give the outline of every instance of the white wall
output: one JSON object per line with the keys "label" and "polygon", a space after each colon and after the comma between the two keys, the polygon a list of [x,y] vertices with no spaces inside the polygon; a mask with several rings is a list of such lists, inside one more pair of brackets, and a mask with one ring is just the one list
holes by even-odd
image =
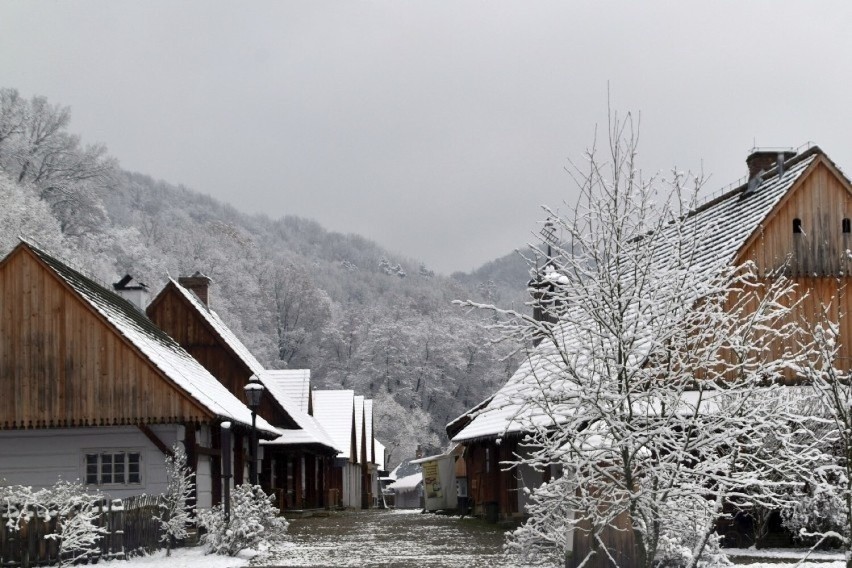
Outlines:
{"label": "white wall", "polygon": [[[204,455],[197,455],[196,489],[197,501],[196,506],[200,509],[207,509],[212,507],[212,490],[211,461],[210,456]],[[212,443],[209,426],[203,424],[201,428],[197,433],[197,443],[202,446],[207,447],[211,447]]]}
{"label": "white wall", "polygon": [[[39,488],[52,485],[60,479],[68,481],[85,480],[84,453],[105,450],[122,450],[139,451],[141,455],[141,484],[135,485],[98,487],[102,492],[112,498],[122,498],[143,493],[160,494],[166,490],[164,455],[137,427],[126,427],[18,430],[0,431],[0,482],[9,485],[25,485]],[[183,427],[176,425],[161,425],[150,427],[166,445],[170,446],[183,437]],[[209,495],[209,462],[207,462],[206,490]]]}

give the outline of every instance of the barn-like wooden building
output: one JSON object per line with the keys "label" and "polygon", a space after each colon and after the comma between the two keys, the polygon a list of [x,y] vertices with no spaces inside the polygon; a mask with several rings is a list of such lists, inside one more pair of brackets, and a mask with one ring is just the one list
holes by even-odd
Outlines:
{"label": "barn-like wooden building", "polygon": [[[282,435],[261,445],[263,455],[259,468],[259,482],[267,493],[276,494],[280,509],[320,508],[327,506],[328,478],[337,450],[328,436],[308,413],[313,409],[309,401],[304,411],[288,399],[288,389],[281,384],[275,371],[267,371],[209,305],[209,288],[211,280],[198,272],[192,276],[169,281],[147,308],[148,318],[170,335],[216,378],[228,391],[241,400],[245,399],[244,388],[252,377],[257,377],[265,387],[258,414],[282,431]],[[243,456],[235,465],[235,483],[243,483]],[[244,437],[237,432],[235,444],[244,444]]]}
{"label": "barn-like wooden building", "polygon": [[[238,435],[245,435],[251,424],[250,410],[184,349],[146,317],[139,308],[28,241],[20,244],[0,262],[0,475],[5,483],[44,487],[61,480],[80,480],[116,499],[142,493],[159,494],[167,487],[163,461],[175,441],[185,444],[190,466],[197,472],[197,504],[205,508],[220,501],[222,493],[220,422],[229,421]],[[281,434],[262,418],[257,423],[262,437],[273,439]],[[242,456],[242,448],[237,445],[235,458]]]}
{"label": "barn-like wooden building", "polygon": [[[782,270],[793,280],[799,300],[804,297],[792,317],[815,321],[824,306],[830,306],[830,316],[840,324],[840,350],[838,364],[846,372],[852,365],[852,291],[848,287],[852,264],[852,184],[836,165],[819,147],[813,146],[800,153],[789,151],[753,151],[747,159],[749,175],[743,184],[703,204],[688,215],[687,225],[706,234],[697,251],[697,256],[723,261],[734,267],[753,260],[760,277],[768,278]],[[537,371],[535,350],[532,355],[499,391],[449,424],[446,432],[454,442],[464,444],[470,499],[476,513],[502,519],[523,517],[526,495],[524,488],[535,488],[557,472],[516,468],[506,471],[499,464],[525,454],[519,442],[524,436],[522,421],[517,419],[520,408],[517,395],[524,382]],[[798,378],[789,374],[785,380],[793,384]]]}

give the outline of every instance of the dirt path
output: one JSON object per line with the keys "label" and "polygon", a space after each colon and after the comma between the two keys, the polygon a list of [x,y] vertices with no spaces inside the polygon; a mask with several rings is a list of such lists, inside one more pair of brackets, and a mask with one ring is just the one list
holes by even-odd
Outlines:
{"label": "dirt path", "polygon": [[299,566],[326,567],[352,566],[365,567],[453,567],[466,568],[507,566],[501,554],[504,532],[497,527],[475,519],[422,514],[418,511],[364,511],[358,512],[335,513],[328,517],[312,517],[292,520],[285,540],[279,543],[268,553],[256,558],[251,564],[258,566],[294,567]]}

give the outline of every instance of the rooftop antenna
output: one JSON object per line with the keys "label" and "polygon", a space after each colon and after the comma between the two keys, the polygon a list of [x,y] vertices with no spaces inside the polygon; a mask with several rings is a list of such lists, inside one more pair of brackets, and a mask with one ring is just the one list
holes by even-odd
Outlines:
{"label": "rooftop antenna", "polygon": [[558,240],[555,233],[556,232],[554,223],[552,217],[549,217],[545,223],[543,228],[540,234],[547,246],[547,257],[549,263],[552,257],[552,245],[558,244]]}

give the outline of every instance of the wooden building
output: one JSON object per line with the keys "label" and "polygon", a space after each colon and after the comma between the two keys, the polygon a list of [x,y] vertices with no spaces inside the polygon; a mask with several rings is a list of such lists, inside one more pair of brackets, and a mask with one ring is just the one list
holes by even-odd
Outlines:
{"label": "wooden building", "polygon": [[297,428],[282,430],[282,436],[276,439],[262,442],[264,453],[261,476],[277,494],[280,508],[284,510],[329,507],[328,492],[328,480],[337,452],[332,439],[313,416],[312,392],[310,386],[310,372],[306,370],[277,370],[264,372],[259,378],[268,392],[296,423]]}
{"label": "wooden building", "polygon": [[[199,272],[192,276],[169,281],[147,308],[148,317],[182,346],[229,391],[240,400],[245,400],[244,387],[254,375],[266,386],[257,413],[284,433],[281,437],[262,445],[263,455],[258,467],[260,485],[270,494],[276,493],[281,510],[326,507],[327,484],[336,451],[329,439],[308,414],[299,409],[298,405],[289,403],[286,390],[279,387],[272,372],[266,370],[209,305],[210,279]],[[235,463],[235,483],[244,482],[244,457]],[[242,446],[247,442],[241,434],[236,434],[235,445]]]}
{"label": "wooden building", "polygon": [[[251,425],[250,410],[170,337],[151,322],[136,306],[31,243],[23,242],[0,262],[0,476],[6,483],[45,487],[59,480],[81,480],[116,499],[142,493],[157,494],[165,490],[164,457],[175,442],[182,442],[197,477],[196,503],[203,508],[219,502],[222,493],[220,423],[227,420],[239,435],[243,435]],[[279,432],[261,418],[257,423],[262,437],[275,438]]]}
{"label": "wooden building", "polygon": [[[830,307],[830,317],[840,324],[840,367],[848,373],[852,368],[852,299],[848,288],[852,259],[848,251],[852,249],[852,184],[820,148],[814,146],[799,154],[794,152],[754,151],[747,159],[749,174],[747,182],[696,208],[686,219],[686,228],[704,233],[695,255],[697,259],[713,259],[703,265],[714,266],[718,260],[734,267],[753,260],[761,277],[768,279],[783,270],[796,285],[793,301],[805,298],[790,317],[812,322],[819,316],[823,305]],[[523,457],[524,448],[519,444],[524,434],[522,406],[523,390],[535,373],[549,372],[537,366],[539,346],[499,391],[449,424],[446,431],[453,442],[464,443],[469,495],[475,512],[484,515],[492,511],[497,518],[523,517],[526,488],[534,489],[558,471],[539,472],[517,468],[502,472],[501,462]],[[785,380],[793,384],[798,378],[790,374]]]}
{"label": "wooden building", "polygon": [[366,445],[363,440],[363,397],[361,397],[361,412],[356,412],[356,396],[353,390],[318,390],[313,393],[314,416],[333,440],[338,453],[328,477],[329,504],[333,506],[357,509],[364,507],[362,486]]}

